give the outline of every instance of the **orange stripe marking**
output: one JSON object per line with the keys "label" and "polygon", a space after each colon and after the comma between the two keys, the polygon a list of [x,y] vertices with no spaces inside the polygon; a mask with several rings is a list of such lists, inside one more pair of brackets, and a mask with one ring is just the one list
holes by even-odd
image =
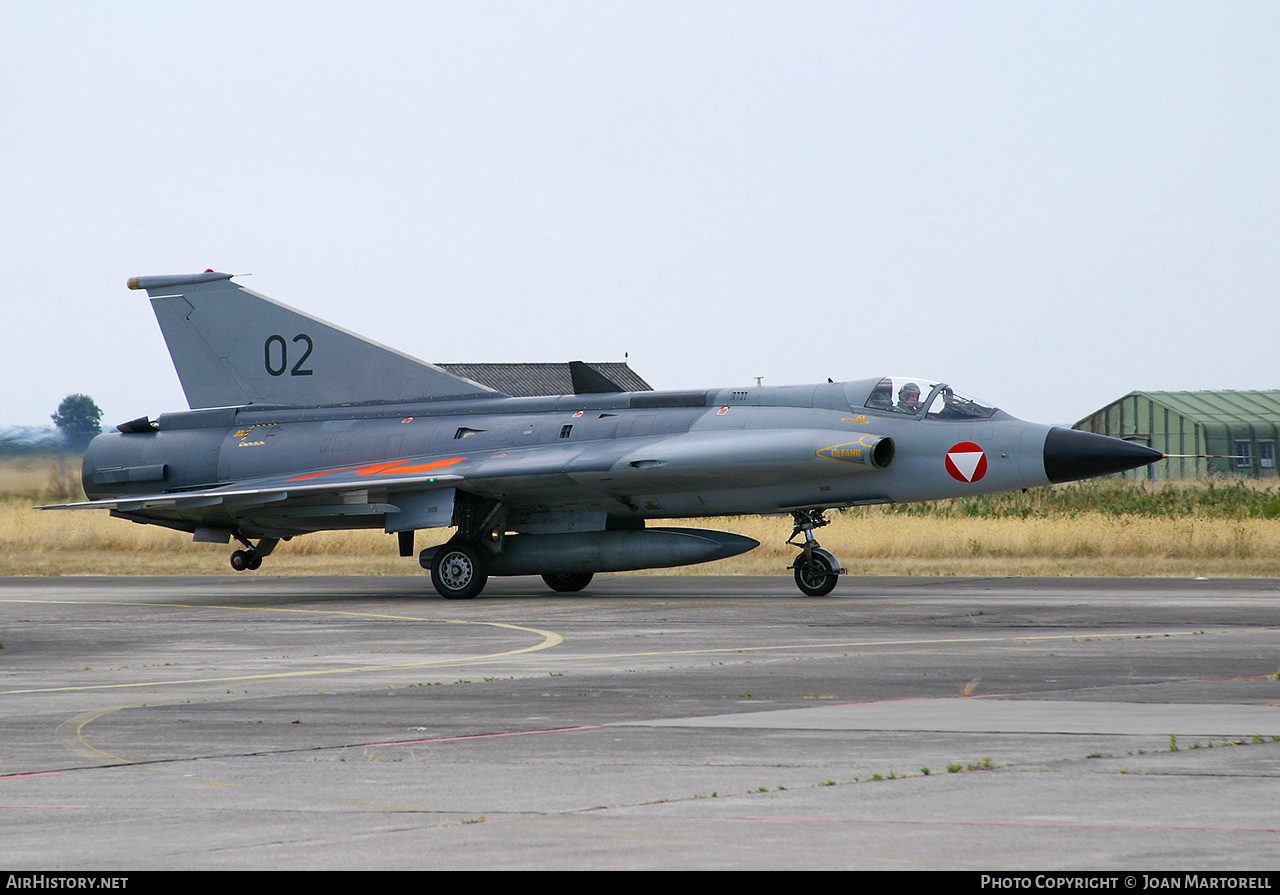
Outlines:
{"label": "orange stripe marking", "polygon": [[356,470],[356,475],[370,475],[393,474],[426,472],[455,464],[467,458],[463,457],[455,457],[418,465],[402,465],[404,461],[399,461],[371,466]]}
{"label": "orange stripe marking", "polygon": [[456,464],[468,458],[456,457],[431,462],[426,464],[410,465],[404,465],[404,461],[395,461],[373,465],[361,468],[355,467],[348,467],[292,477],[286,481],[299,481],[316,478],[335,473],[354,470],[357,475],[370,475],[397,474],[426,472]]}

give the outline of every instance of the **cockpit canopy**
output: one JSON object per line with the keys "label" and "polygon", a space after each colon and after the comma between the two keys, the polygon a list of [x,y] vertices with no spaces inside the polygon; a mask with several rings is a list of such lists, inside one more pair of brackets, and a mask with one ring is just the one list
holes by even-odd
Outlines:
{"label": "cockpit canopy", "polygon": [[936,383],[920,377],[888,376],[880,380],[872,389],[865,405],[869,410],[916,416],[925,409],[924,418],[936,420],[977,420],[990,418],[998,409],[943,383]]}

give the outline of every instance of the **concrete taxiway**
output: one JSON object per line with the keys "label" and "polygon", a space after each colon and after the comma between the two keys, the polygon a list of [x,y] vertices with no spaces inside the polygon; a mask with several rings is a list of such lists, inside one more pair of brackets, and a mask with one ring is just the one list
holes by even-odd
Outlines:
{"label": "concrete taxiway", "polygon": [[436,599],[425,577],[281,578],[249,577],[0,580],[0,862],[25,869],[266,868],[554,868],[1273,869],[1280,865],[1280,580],[848,578],[827,598],[802,598],[787,577],[602,576],[583,594],[552,594],[536,579],[498,579],[474,602]]}

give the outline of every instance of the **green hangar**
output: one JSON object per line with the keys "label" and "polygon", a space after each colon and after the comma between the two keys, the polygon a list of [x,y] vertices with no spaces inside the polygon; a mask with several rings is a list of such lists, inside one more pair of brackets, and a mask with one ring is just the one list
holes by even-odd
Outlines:
{"label": "green hangar", "polygon": [[1172,456],[1145,467],[1122,473],[1126,478],[1187,479],[1215,476],[1276,477],[1276,445],[1280,437],[1280,390],[1215,390],[1211,391],[1134,391],[1077,422],[1073,429],[1110,436],[1145,445],[1169,455],[1212,455],[1209,459]]}

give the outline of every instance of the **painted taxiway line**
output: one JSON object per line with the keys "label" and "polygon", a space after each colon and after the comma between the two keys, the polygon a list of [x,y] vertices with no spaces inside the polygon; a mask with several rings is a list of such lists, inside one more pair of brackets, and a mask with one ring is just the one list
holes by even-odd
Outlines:
{"label": "painted taxiway line", "polygon": [[564,636],[554,632],[501,622],[429,618],[340,610],[300,609],[276,607],[253,607],[226,605],[200,605],[173,603],[144,603],[117,601],[65,601],[24,599],[0,601],[6,603],[129,606],[248,612],[265,612],[346,617],[444,625],[460,625],[490,627],[531,634],[543,639],[534,645],[493,653],[413,662],[215,677],[12,689],[0,691],[0,695],[77,692],[154,687],[180,687],[364,673],[417,668],[444,667],[460,664],[473,664],[496,661],[552,648],[564,643]]}

